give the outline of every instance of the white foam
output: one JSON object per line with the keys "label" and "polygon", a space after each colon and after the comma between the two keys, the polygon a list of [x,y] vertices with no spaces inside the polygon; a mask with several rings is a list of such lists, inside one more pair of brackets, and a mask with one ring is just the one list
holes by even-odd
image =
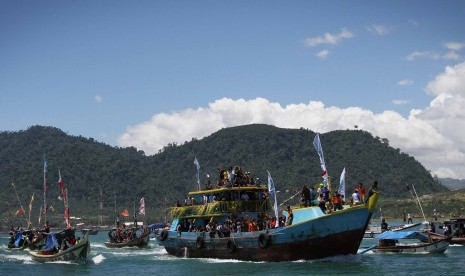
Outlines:
{"label": "white foam", "polygon": [[91,259],[94,264],[101,264],[106,258],[101,254],[100,254],[96,256]]}

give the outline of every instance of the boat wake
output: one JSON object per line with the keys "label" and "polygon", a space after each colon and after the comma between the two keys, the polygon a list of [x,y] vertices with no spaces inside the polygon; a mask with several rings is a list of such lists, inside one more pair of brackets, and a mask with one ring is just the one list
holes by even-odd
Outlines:
{"label": "boat wake", "polygon": [[97,264],[95,265],[99,264],[103,263],[103,262],[106,258],[101,254],[98,255],[91,258],[91,263],[93,264]]}

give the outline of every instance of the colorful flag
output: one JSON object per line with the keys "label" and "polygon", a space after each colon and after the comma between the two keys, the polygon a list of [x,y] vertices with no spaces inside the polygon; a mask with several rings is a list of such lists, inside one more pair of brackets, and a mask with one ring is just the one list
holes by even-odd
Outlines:
{"label": "colorful flag", "polygon": [[15,216],[21,214],[21,215],[25,215],[25,212],[23,208],[20,208],[16,211]]}
{"label": "colorful flag", "polygon": [[328,186],[328,179],[326,167],[324,157],[323,151],[318,132],[316,135],[314,139],[313,144],[318,154],[320,159],[320,163],[322,171],[322,176],[324,181],[324,185],[327,186]]}
{"label": "colorful flag", "polygon": [[346,171],[345,170],[345,166],[341,174],[340,180],[339,191],[338,189],[339,194],[343,196],[344,200],[346,200],[345,193],[345,175]]}
{"label": "colorful flag", "polygon": [[29,206],[29,210],[33,209],[32,208],[32,205],[34,201],[34,193],[31,198]]}
{"label": "colorful flag", "polygon": [[129,211],[126,209],[122,211],[121,215],[124,217],[129,217]]}
{"label": "colorful flag", "polygon": [[197,173],[196,177],[197,177],[198,190],[200,190],[200,165],[197,159],[196,158],[195,156],[194,164],[195,164],[197,169]]}
{"label": "colorful flag", "polygon": [[[276,196],[276,192],[274,182],[269,171],[267,171],[268,173],[268,188],[270,196],[271,197],[273,197],[274,201],[274,205],[273,205],[275,216],[277,220],[279,219],[278,212],[278,206]],[[276,223],[276,227],[278,227],[280,223]]]}
{"label": "colorful flag", "polygon": [[144,215],[145,215],[145,202],[144,198],[141,198],[140,202],[139,213],[139,214]]}

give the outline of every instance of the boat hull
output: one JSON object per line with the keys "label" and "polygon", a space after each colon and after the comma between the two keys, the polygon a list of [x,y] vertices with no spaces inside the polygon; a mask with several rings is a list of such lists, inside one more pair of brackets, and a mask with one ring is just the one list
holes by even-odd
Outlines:
{"label": "boat hull", "polygon": [[[180,257],[203,258],[235,259],[247,261],[286,261],[318,259],[341,255],[356,254],[364,235],[367,226],[378,198],[378,193],[371,204],[356,206],[300,222],[294,225],[254,232],[231,233],[230,237],[216,238],[210,238],[208,233],[167,231],[157,236],[157,240],[166,250],[170,254]],[[297,218],[299,209],[293,212]]]}
{"label": "boat hull", "polygon": [[410,245],[405,245],[387,246],[383,247],[379,246],[372,250],[375,253],[401,253],[414,254],[437,253],[444,253],[447,249],[450,243],[446,240],[442,239],[442,240],[430,243],[425,243]]}
{"label": "boat hull", "polygon": [[147,246],[150,239],[149,233],[147,233],[135,239],[125,242],[118,243],[112,242],[105,242],[105,246],[109,248],[114,248],[133,247],[143,247]]}
{"label": "boat hull", "polygon": [[34,261],[41,262],[45,262],[68,261],[81,262],[85,263],[87,259],[87,256],[90,251],[90,243],[86,234],[81,241],[72,247],[68,249],[58,253],[51,255],[43,255],[40,251],[36,252],[30,251],[29,253]]}

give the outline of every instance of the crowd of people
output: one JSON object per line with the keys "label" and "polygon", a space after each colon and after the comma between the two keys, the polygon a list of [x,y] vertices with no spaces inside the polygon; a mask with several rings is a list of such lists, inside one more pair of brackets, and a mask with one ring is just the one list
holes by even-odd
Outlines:
{"label": "crowd of people", "polygon": [[376,180],[373,185],[367,194],[366,190],[362,183],[360,182],[357,188],[356,188],[347,203],[343,195],[341,195],[338,191],[334,192],[332,196],[330,196],[330,190],[328,186],[323,184],[324,183],[319,184],[317,191],[313,185],[309,188],[305,185],[304,185],[301,192],[301,202],[300,202],[303,207],[315,206],[319,206],[323,213],[330,213],[338,210],[342,210],[344,205],[348,203],[351,206],[362,204],[368,201],[369,197],[371,197],[374,193],[378,191],[378,183]]}

